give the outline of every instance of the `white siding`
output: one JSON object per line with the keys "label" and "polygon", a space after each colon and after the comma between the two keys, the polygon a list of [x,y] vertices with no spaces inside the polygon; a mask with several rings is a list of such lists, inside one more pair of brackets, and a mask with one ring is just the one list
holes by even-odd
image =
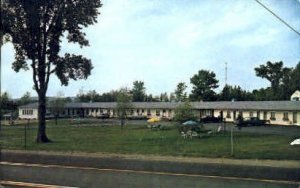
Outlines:
{"label": "white siding", "polygon": [[37,119],[38,117],[38,110],[33,108],[20,108],[19,111],[19,118],[22,119]]}

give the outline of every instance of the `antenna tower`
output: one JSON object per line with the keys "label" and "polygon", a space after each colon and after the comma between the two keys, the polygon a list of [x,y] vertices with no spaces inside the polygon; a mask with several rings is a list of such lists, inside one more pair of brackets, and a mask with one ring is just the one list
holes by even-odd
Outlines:
{"label": "antenna tower", "polygon": [[225,86],[227,86],[227,62],[225,62]]}

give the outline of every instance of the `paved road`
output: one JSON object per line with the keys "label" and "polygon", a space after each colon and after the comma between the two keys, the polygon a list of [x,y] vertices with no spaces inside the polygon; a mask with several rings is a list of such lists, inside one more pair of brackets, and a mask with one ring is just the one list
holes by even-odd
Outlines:
{"label": "paved road", "polygon": [[143,171],[126,170],[106,169],[78,167],[51,165],[38,165],[15,163],[6,163],[2,162],[0,165],[1,169],[1,174],[2,180],[11,181],[42,183],[55,185],[79,187],[120,187],[128,188],[141,187],[145,188],[160,187],[166,188],[171,187],[189,188],[187,187],[226,188],[238,187],[247,188],[260,187],[269,188],[298,188],[300,183],[284,181],[272,181],[241,178],[220,177],[214,176],[194,175],[170,173],[166,173]]}

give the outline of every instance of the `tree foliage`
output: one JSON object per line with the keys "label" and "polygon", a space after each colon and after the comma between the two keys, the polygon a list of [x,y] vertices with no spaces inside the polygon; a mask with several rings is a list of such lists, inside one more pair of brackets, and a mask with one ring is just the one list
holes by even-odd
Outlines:
{"label": "tree foliage", "polygon": [[29,104],[30,103],[34,101],[32,100],[30,92],[27,91],[18,101],[18,104],[19,106]]}
{"label": "tree foliage", "polygon": [[292,92],[296,92],[294,91],[299,90],[300,92],[300,62],[298,62],[298,63],[295,67],[291,72],[291,80],[290,87],[292,91]]}
{"label": "tree foliage", "polygon": [[134,81],[133,83],[133,87],[131,91],[132,94],[132,98],[133,102],[144,102],[145,100],[145,89],[146,89],[144,85],[144,82],[142,81]]}
{"label": "tree foliage", "polygon": [[130,94],[129,90],[126,88],[121,88],[118,92],[117,98],[117,102],[116,109],[117,115],[120,120],[121,126],[121,128],[123,128],[125,123],[125,120],[128,114],[128,110],[132,109],[132,96]]}
{"label": "tree foliage", "polygon": [[160,96],[160,102],[169,102],[170,100],[169,101],[169,97],[167,93],[168,92],[163,92],[165,93],[161,93]]}
{"label": "tree foliage", "polygon": [[187,93],[185,91],[187,88],[186,84],[183,82],[179,82],[177,85],[177,86],[174,93],[175,95],[175,101],[177,102],[181,102],[186,100],[187,98]]}
{"label": "tree foliage", "polygon": [[223,89],[219,95],[219,100],[224,101],[229,101],[233,100],[238,101],[242,101],[253,100],[253,98],[252,93],[244,90],[239,86],[235,86],[225,85]]}
{"label": "tree foliage", "polygon": [[2,119],[3,114],[17,110],[17,105],[11,98],[9,93],[7,92],[3,92],[5,93],[1,93],[0,98],[0,109],[1,107],[0,115]]}
{"label": "tree foliage", "polygon": [[83,28],[96,23],[96,19],[99,13],[98,8],[102,6],[100,0],[42,0],[38,1],[34,0],[3,0],[1,2],[2,8],[0,13],[9,19],[3,19],[3,25],[5,29],[4,33],[9,35],[15,50],[15,60],[12,65],[13,69],[18,73],[21,69],[25,70],[32,69],[34,86],[39,98],[39,105],[38,112],[39,126],[37,138],[37,142],[46,142],[50,141],[46,134],[46,125],[45,121],[46,105],[46,96],[50,75],[55,74],[60,80],[62,85],[68,85],[70,79],[76,80],[79,79],[86,79],[91,73],[92,65],[90,60],[80,55],[66,53],[60,57],[61,41],[65,34],[68,42],[77,43],[82,47],[90,45],[85,36],[86,35],[82,30]]}
{"label": "tree foliage", "polygon": [[195,120],[196,118],[193,112],[193,109],[191,104],[187,101],[183,103],[182,103],[175,108],[174,113],[174,120],[178,122],[182,122],[180,123],[190,120]]}
{"label": "tree foliage", "polygon": [[275,91],[278,89],[280,84],[281,84],[284,77],[287,74],[291,71],[291,69],[286,67],[283,67],[283,63],[282,61],[273,63],[269,61],[265,64],[267,65],[260,65],[260,66],[255,68],[256,75],[262,78],[264,78],[270,81],[272,90]]}
{"label": "tree foliage", "polygon": [[[297,77],[295,73],[297,69],[297,65],[295,69],[291,68],[285,67],[282,61],[273,63],[269,61],[264,65],[259,65],[261,66],[255,68],[256,75],[260,77],[264,78],[270,81],[271,85],[270,89],[264,89],[253,91],[256,95],[258,94],[262,96],[262,98],[267,98],[270,100],[288,100],[297,87],[297,84],[295,84],[297,81]],[[299,77],[298,80],[299,82]],[[261,92],[263,93],[258,93]]]}
{"label": "tree foliage", "polygon": [[214,72],[212,72],[205,70],[199,70],[197,75],[196,73],[190,80],[191,84],[193,84],[192,93],[191,91],[190,99],[193,101],[198,101],[202,100],[207,101],[211,101],[216,100],[216,94],[213,90],[217,88],[218,88],[218,81]]}
{"label": "tree foliage", "polygon": [[55,122],[57,126],[57,121],[59,117],[59,116],[62,112],[64,109],[65,105],[67,101],[64,97],[64,96],[63,92],[58,92],[57,95],[54,100],[50,101],[49,104],[49,108],[50,112],[54,115],[55,119]]}

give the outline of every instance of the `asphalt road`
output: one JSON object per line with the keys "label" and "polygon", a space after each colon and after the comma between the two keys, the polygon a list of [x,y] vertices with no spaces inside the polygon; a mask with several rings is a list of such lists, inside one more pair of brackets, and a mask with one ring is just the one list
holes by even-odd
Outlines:
{"label": "asphalt road", "polygon": [[4,163],[2,162],[0,166],[1,168],[1,174],[2,180],[23,182],[40,183],[64,186],[81,187],[115,187],[130,188],[141,187],[145,188],[160,187],[166,188],[171,187],[185,188],[192,187],[219,188],[219,187],[226,188],[238,187],[243,188],[257,188],[261,187],[268,188],[297,188],[300,186],[297,182],[262,180],[242,178],[219,177],[215,176],[195,175],[168,173],[127,170],[105,169],[94,168],[78,167],[52,165],[38,165],[15,163]]}

